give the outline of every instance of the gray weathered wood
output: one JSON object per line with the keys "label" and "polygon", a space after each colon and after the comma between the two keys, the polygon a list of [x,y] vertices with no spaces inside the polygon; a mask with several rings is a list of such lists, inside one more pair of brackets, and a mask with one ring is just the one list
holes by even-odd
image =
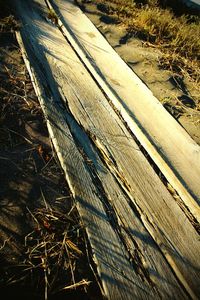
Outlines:
{"label": "gray weathered wood", "polygon": [[[81,129],[74,120],[72,116],[61,106],[58,90],[51,75],[50,68],[48,71],[48,63],[45,56],[48,50],[43,43],[43,39],[45,40],[49,38],[49,42],[56,40],[62,46],[62,39],[58,31],[39,19],[38,12],[43,12],[42,7],[37,6],[37,1],[34,2],[35,5],[34,10],[31,2],[26,0],[26,4],[22,2],[19,11],[24,17],[24,27],[21,31],[22,37],[18,34],[18,40],[22,50],[24,58],[37,94],[45,115],[50,135],[67,178],[68,183],[75,198],[90,240],[98,271],[101,278],[105,294],[110,299],[132,299],[133,297],[137,299],[148,299],[154,296],[158,298],[154,292],[154,288],[142,281],[140,277],[134,270],[126,254],[126,250],[121,242],[112,225],[104,207],[102,193],[94,183],[94,179],[89,171],[86,163],[87,159],[83,156],[80,142],[85,137]],[[79,131],[79,141],[74,140],[71,130]],[[175,288],[181,294],[179,287]],[[29,57],[27,58],[25,48]],[[29,58],[32,64],[30,67]],[[38,25],[34,26],[32,22]],[[25,43],[24,49],[23,38]]]}
{"label": "gray weathered wood", "polygon": [[[34,77],[34,72],[26,61],[30,74],[35,85],[35,89],[46,117],[49,132],[69,185],[72,193],[76,201],[91,244],[94,257],[103,286],[105,294],[109,299],[132,299],[132,297],[139,299],[150,299],[153,295],[154,288],[146,285],[135,272],[130,262],[125,254],[125,250],[114,229],[111,224],[102,202],[102,195],[95,185],[86,165],[85,159],[82,157],[80,149],[77,145],[66,121],[66,116],[71,125],[76,127],[76,123],[68,113],[63,114],[63,110],[59,104],[59,96],[56,92],[56,88],[52,90],[53,86],[53,82],[51,82],[51,89],[49,86],[47,91],[45,86],[50,82],[45,80],[44,74],[39,73],[38,77]],[[24,44],[20,40],[20,36],[17,37],[22,49]],[[33,62],[34,57],[31,57],[29,50],[29,58]],[[37,69],[38,65],[33,63],[35,70]]]}
{"label": "gray weathered wood", "polygon": [[200,221],[200,148],[190,137],[186,132],[163,107],[159,101],[155,98],[151,92],[115,52],[105,39],[85,15],[74,4],[73,0],[51,0],[53,7],[60,18],[63,32],[87,67],[96,79],[101,87],[119,111],[132,131],[171,184],[175,188],[198,221]]}
{"label": "gray weathered wood", "polygon": [[[21,30],[22,36],[30,60],[38,77],[36,89],[48,121],[49,130],[59,157],[71,188],[79,204],[79,208],[85,222],[103,283],[106,295],[111,299],[151,298],[153,294],[155,298],[184,298],[185,295],[170,268],[174,270],[178,278],[193,298],[198,294],[199,279],[198,274],[198,237],[194,229],[153,171],[117,115],[110,107],[104,96],[76,55],[57,29],[46,21],[46,14],[42,5],[38,6],[39,1],[34,1],[35,7],[31,1],[21,1],[19,9],[24,25]],[[68,110],[60,107],[60,98],[66,99]],[[142,223],[143,222],[161,249],[163,256]],[[130,205],[131,201],[135,204],[135,209]],[[128,259],[133,259],[133,265]],[[175,234],[175,227],[179,229]],[[164,255],[169,262],[165,262]],[[44,90],[41,95],[42,85]]]}

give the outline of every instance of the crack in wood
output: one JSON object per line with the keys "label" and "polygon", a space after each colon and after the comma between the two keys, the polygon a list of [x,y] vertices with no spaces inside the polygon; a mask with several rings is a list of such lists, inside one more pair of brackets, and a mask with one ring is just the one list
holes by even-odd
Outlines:
{"label": "crack in wood", "polygon": [[113,157],[99,140],[91,131],[87,130],[86,132],[90,138],[94,146],[95,144],[96,148],[96,149],[102,161],[111,172],[111,169],[113,174],[113,171],[120,181],[129,192],[131,191],[131,187],[130,185],[125,178],[125,177],[122,172],[123,171],[119,171],[119,168],[116,162]]}
{"label": "crack in wood", "polygon": [[[71,122],[68,120],[66,120],[78,149],[84,160],[91,176],[92,180],[98,191],[98,196],[101,200],[105,210],[109,222],[116,233],[119,239],[125,250],[127,259],[129,260],[135,271],[141,278],[142,280],[147,282],[155,291],[155,292],[159,294],[154,282],[151,280],[150,275],[145,265],[145,260],[139,247],[139,246],[132,236],[131,239],[135,247],[136,248],[132,249],[131,248],[129,240],[131,235],[125,230],[124,226],[119,217],[118,213],[113,205],[112,201],[109,196],[106,192],[96,169],[94,163],[92,159],[87,152],[84,145],[82,145],[71,127]],[[75,118],[70,111],[69,107],[65,98],[64,105],[67,105],[67,109],[71,119],[73,119],[72,123],[76,124],[82,132],[85,137],[86,134],[89,140],[84,139],[85,143],[91,142],[95,149],[96,154],[105,165],[111,167],[112,161],[109,157],[105,150],[103,150],[103,146],[100,146],[100,142],[96,143],[97,139],[95,135],[90,132],[85,130],[83,126],[77,122]],[[115,170],[117,176],[127,190],[127,187],[123,175],[119,175],[119,171]],[[109,169],[108,172],[111,172],[111,176],[113,176],[113,172]],[[126,276],[124,272],[121,270],[124,276]],[[121,186],[118,181],[118,183],[121,189]]]}
{"label": "crack in wood", "polygon": [[[126,230],[124,225],[115,208],[111,200],[105,191],[100,179],[95,170],[94,164],[91,164],[91,159],[89,159],[87,155],[79,145],[78,149],[80,149],[84,159],[89,169],[93,179],[94,185],[98,187],[100,197],[104,206],[106,213],[111,224],[113,228],[117,234],[128,254],[128,258],[133,267],[136,272],[141,278],[144,281],[148,282],[155,291],[159,294],[155,284],[150,277],[150,275],[145,265],[145,260],[141,250],[139,246],[131,234]],[[100,142],[96,143],[97,139],[95,135],[88,131],[85,131],[81,125],[82,128],[88,136],[95,147],[102,161],[107,167],[112,165],[112,161],[108,155],[100,144]],[[127,188],[127,186],[122,175],[119,175],[119,171],[117,171],[117,176],[121,181],[123,185]],[[132,249],[129,239],[134,243],[135,249]],[[137,215],[141,216],[140,215],[137,210]],[[122,187],[118,182],[120,188]],[[125,191],[122,189],[123,193]],[[129,185],[128,188],[129,191]]]}

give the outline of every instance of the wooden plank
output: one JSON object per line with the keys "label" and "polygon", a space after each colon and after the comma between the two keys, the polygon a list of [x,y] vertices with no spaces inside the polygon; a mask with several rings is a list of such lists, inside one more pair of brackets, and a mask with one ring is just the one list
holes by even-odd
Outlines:
{"label": "wooden plank", "polygon": [[155,98],[151,92],[116,53],[86,16],[74,4],[72,0],[52,0],[50,1],[59,17],[63,32],[69,41],[98,83],[121,114],[131,130],[138,139],[170,183],[177,191],[197,220],[200,221],[200,148],[191,138],[186,132],[163,107],[159,101]]}
{"label": "wooden plank", "polygon": [[[103,196],[101,191],[94,185],[93,178],[88,169],[86,159],[82,154],[82,150],[78,147],[71,130],[79,133],[79,142],[81,146],[81,139],[85,139],[85,135],[68,112],[63,110],[58,90],[50,73],[46,73],[48,66],[46,63],[46,55],[48,49],[43,42],[46,38],[51,43],[52,41],[57,42],[56,47],[62,46],[62,37],[56,29],[40,20],[37,9],[43,12],[42,6],[38,8],[36,0],[34,9],[29,1],[26,0],[26,4],[21,2],[19,12],[24,16],[23,20],[26,25],[21,29],[22,39],[18,33],[18,41],[23,52],[23,56],[32,79],[37,94],[46,118],[49,132],[61,163],[71,190],[76,201],[89,237],[97,266],[102,281],[105,294],[109,299],[132,299],[132,297],[139,299],[148,299],[153,296],[158,299],[153,287],[143,281],[134,270],[124,247],[114,229],[111,225],[112,221],[105,210],[102,200]],[[174,290],[180,292],[177,294],[184,296],[177,283]],[[169,280],[173,287],[174,281]],[[26,48],[28,52],[28,59],[25,50]],[[32,64],[32,68],[29,63],[29,58]],[[34,21],[38,25],[33,25]],[[25,41],[25,49],[24,44],[22,38]],[[89,144],[88,147],[93,147]],[[51,32],[51,34],[46,33]]]}
{"label": "wooden plank", "polygon": [[[172,297],[183,298],[184,292],[181,296],[181,291],[176,280],[159,251],[135,214],[129,203],[130,199],[135,202],[134,197],[139,197],[142,202],[158,196],[158,201],[160,201],[159,188],[158,189],[158,195],[154,192],[151,196],[144,199],[144,195],[136,194],[128,190],[125,182],[123,189],[118,187],[116,183],[117,177],[121,187],[122,185],[122,177],[113,163],[110,156],[118,144],[124,146],[119,150],[123,152],[132,164],[132,153],[129,159],[130,151],[134,145],[134,155],[140,152],[136,145],[132,143],[132,139],[129,135],[124,126],[113,112],[108,105],[106,100],[81,64],[72,50],[64,41],[56,30],[44,22],[32,8],[28,7],[29,14],[23,10],[23,17],[24,21],[27,25],[21,30],[24,35],[24,39],[27,39],[27,32],[30,40],[26,41],[26,47],[28,47],[29,55],[34,63],[35,68],[39,73],[39,67],[42,66],[43,74],[41,78],[44,86],[47,81],[49,90],[53,89],[54,99],[59,102],[60,95],[65,98],[67,97],[70,110],[74,107],[76,120],[68,113],[65,114],[73,139],[83,148],[89,159],[93,162],[95,168],[95,174],[101,179],[95,183],[102,185],[104,191],[102,196],[109,209],[114,208],[112,213],[116,215],[117,221],[114,217],[115,229],[120,240],[124,255],[130,258],[131,252],[142,254],[142,259],[138,266],[140,276],[147,281],[146,270],[149,275],[151,289],[143,283],[145,291],[141,295],[135,292],[135,296],[145,298],[147,292],[148,298],[153,290],[156,296],[158,291],[162,298]],[[187,231],[191,233],[190,237],[194,243],[194,247],[197,255],[198,247],[196,250],[196,237],[194,229],[177,206],[174,205],[175,209],[171,214],[172,220],[166,231],[168,235],[162,238],[162,234],[159,233],[160,225],[156,226],[157,219],[153,217],[153,224],[156,228],[150,230],[158,244],[165,243],[161,248],[176,272],[189,293],[195,298],[191,289],[192,285],[188,287],[196,276],[194,270],[194,266],[187,265],[187,273],[191,272],[191,280],[189,282],[187,277],[185,263],[177,263],[178,259],[174,254],[178,255],[182,259],[188,259],[191,264],[191,259],[195,259],[193,249],[191,254],[187,254],[188,250],[187,243],[191,243],[190,239],[181,236]],[[61,161],[66,172],[72,181],[72,187],[77,189],[76,197],[80,199],[81,191],[85,189],[87,182],[80,184],[81,180],[76,181],[76,175],[70,174],[72,165],[66,169],[66,165],[65,157],[69,157],[70,161],[73,159],[62,150],[60,156]],[[106,168],[92,149],[89,141],[87,135],[83,134],[77,122],[78,121],[83,126],[81,115],[88,121],[84,125],[91,140],[95,133],[98,139],[93,140],[97,147],[106,166]],[[175,239],[173,236],[173,221],[178,226],[183,227],[182,221],[186,229],[183,233],[182,227],[181,232],[177,237],[178,243],[178,249],[174,243]],[[53,123],[60,121],[63,127],[62,114],[58,115],[52,108],[49,111],[43,106],[47,113],[52,119],[52,112],[55,117],[50,124],[50,131]],[[65,148],[68,154],[69,149],[65,144],[63,148],[64,136],[59,134],[54,127],[54,132],[57,140],[61,141],[59,146],[57,146],[58,151]],[[113,299],[118,299],[111,288],[111,294],[108,282],[102,272],[100,272],[108,295]],[[146,226],[150,227],[149,221],[145,216],[147,209],[145,207],[145,214],[141,209],[136,199],[136,206],[141,215]],[[169,195],[166,190],[161,190],[163,198],[170,203],[174,200]],[[84,200],[84,202],[80,201],[81,209],[84,213],[85,218],[89,218],[85,207],[89,204]],[[127,277],[132,278],[133,266],[125,265],[124,270],[129,273]],[[99,242],[94,234],[96,227],[90,236],[92,243],[96,247]],[[111,122],[111,131],[106,134],[108,122]],[[180,214],[180,222],[173,218],[177,213]],[[116,151],[117,162],[123,163],[119,155]],[[101,118],[101,121],[98,115],[96,119],[95,112],[98,108]],[[140,280],[133,277],[135,282],[139,282],[139,290],[141,289]],[[107,139],[107,144],[100,143],[103,138]],[[130,197],[121,192],[124,188]],[[126,287],[127,293],[130,297],[130,289]],[[143,258],[148,267],[141,263]],[[92,108],[92,102],[99,105]],[[154,183],[160,185],[160,181],[157,179]],[[104,129],[98,124],[103,122]],[[86,220],[90,229],[90,220]],[[132,259],[136,260],[136,256],[132,255]],[[156,284],[152,290],[152,283]],[[54,139],[55,146],[58,142]],[[105,151],[110,151],[108,156]],[[136,162],[141,157],[137,156]],[[131,173],[130,177],[137,174]],[[103,131],[103,135],[97,133]],[[150,209],[150,216],[152,214],[151,207]],[[166,251],[167,246],[171,249]],[[172,203],[170,208],[174,209]],[[77,170],[80,170],[77,163]],[[98,249],[95,249],[99,256]],[[97,123],[93,123],[97,118]],[[63,132],[67,132],[65,127]],[[80,174],[84,177],[84,172]],[[92,187],[94,191],[97,187]],[[169,241],[164,241],[166,237]],[[183,238],[183,242],[178,240]],[[171,263],[172,259],[176,262]],[[91,108],[91,114],[88,112]],[[145,168],[147,163],[145,159]],[[127,250],[130,245],[130,251]],[[149,271],[152,266],[153,270]],[[58,84],[54,84],[56,80]],[[93,90],[93,94],[89,93]],[[94,172],[93,168],[90,172]],[[97,199],[93,199],[96,203]],[[142,240],[140,236],[144,236]],[[170,251],[174,251],[173,255]],[[34,55],[34,50],[37,55]],[[79,89],[83,86],[82,90]],[[94,100],[89,102],[90,99]]]}
{"label": "wooden plank", "polygon": [[[35,78],[33,71],[29,66],[29,71],[32,76],[36,91],[44,112],[46,116],[48,128],[50,135],[66,176],[68,183],[75,198],[90,240],[95,260],[97,264],[97,268],[101,278],[105,294],[108,299],[132,299],[132,297],[139,299],[149,299],[153,294],[153,287],[150,289],[134,271],[130,263],[125,254],[125,250],[114,230],[111,225],[103,205],[100,194],[93,182],[80,151],[77,147],[73,137],[66,122],[63,111],[59,105],[59,95],[49,87],[48,94],[41,86],[41,79],[43,83],[43,88],[47,83],[44,75],[40,74],[38,79]],[[56,102],[52,102],[51,95]],[[23,47],[22,41],[20,46]],[[37,64],[34,68],[37,69]],[[33,63],[33,56],[31,60]],[[124,275],[124,269],[126,272]],[[19,35],[18,40],[20,41]]]}

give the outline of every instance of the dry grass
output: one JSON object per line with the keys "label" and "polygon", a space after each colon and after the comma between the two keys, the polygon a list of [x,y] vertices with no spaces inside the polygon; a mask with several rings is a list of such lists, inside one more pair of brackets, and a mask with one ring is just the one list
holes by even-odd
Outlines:
{"label": "dry grass", "polygon": [[0,149],[6,150],[11,147],[12,148],[18,143],[23,142],[24,138],[20,137],[20,135],[13,134],[19,124],[23,125],[25,121],[26,112],[30,112],[32,116],[37,116],[41,115],[41,109],[38,104],[36,98],[33,94],[33,90],[32,85],[28,76],[24,64],[19,64],[19,60],[18,58],[20,50],[13,44],[13,50],[11,51],[1,48],[0,53],[1,64],[0,65],[0,95],[1,99],[0,106]]}
{"label": "dry grass", "polygon": [[12,32],[20,27],[18,23],[14,17],[11,11],[11,6],[9,0],[5,1],[4,0],[0,0],[0,33],[3,32]]}
{"label": "dry grass", "polygon": [[139,37],[161,49],[165,55],[165,68],[169,56],[173,56],[173,59],[169,60],[169,65],[177,63],[182,65],[182,70],[188,72],[193,79],[198,82],[200,81],[200,76],[198,71],[200,66],[199,57],[200,59],[200,18],[198,17],[183,15],[177,18],[172,11],[168,9],[164,9],[160,7],[157,0],[148,0],[145,5],[138,3],[142,1],[120,0],[110,0],[108,1],[102,0],[95,1],[104,5],[107,12],[118,19],[119,21],[127,26],[127,31]]}
{"label": "dry grass", "polygon": [[[34,230],[26,236],[25,240],[26,252],[26,258],[24,262],[24,269],[25,273],[29,272],[29,275],[36,280],[35,285],[38,290],[44,290],[44,300],[48,299],[49,294],[53,294],[63,290],[86,288],[90,285],[90,281],[83,279],[77,282],[75,277],[77,261],[83,256],[83,251],[78,247],[81,243],[83,246],[83,236],[80,232],[82,227],[80,223],[77,219],[77,212],[74,206],[68,213],[62,213],[53,209],[45,202],[45,207],[36,210],[32,213],[29,209],[29,213],[31,217]],[[65,283],[63,280],[65,277]]]}
{"label": "dry grass", "polygon": [[18,23],[15,19],[13,15],[10,15],[1,20],[0,25],[0,32],[8,32],[17,30],[19,28],[19,24]]}

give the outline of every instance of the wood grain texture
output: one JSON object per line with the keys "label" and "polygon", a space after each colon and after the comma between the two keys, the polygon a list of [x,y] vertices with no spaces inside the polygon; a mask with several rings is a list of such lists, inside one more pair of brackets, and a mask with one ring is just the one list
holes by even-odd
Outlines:
{"label": "wood grain texture", "polygon": [[[103,198],[102,192],[94,183],[94,179],[92,175],[88,170],[86,159],[83,155],[80,142],[85,137],[81,129],[76,123],[70,113],[65,110],[62,105],[58,88],[55,84],[50,71],[48,63],[46,59],[46,54],[51,56],[48,49],[43,42],[47,39],[50,43],[57,41],[56,48],[62,45],[63,40],[57,29],[47,24],[41,18],[41,13],[44,12],[43,6],[38,6],[35,0],[33,9],[33,2],[27,0],[23,3],[21,2],[19,13],[22,17],[24,26],[21,31],[21,35],[18,35],[18,41],[23,52],[23,56],[36,91],[38,97],[46,118],[49,132],[63,169],[66,175],[66,178],[76,201],[88,234],[97,268],[104,288],[105,296],[109,299],[147,299],[153,297],[158,298],[152,286],[144,282],[136,273],[126,253],[126,250],[121,242],[112,225],[108,215],[105,210],[102,198]],[[79,135],[80,141],[77,141],[72,134],[73,130],[78,131]],[[57,53],[52,53],[54,60]],[[179,287],[176,287],[180,294],[182,294]],[[27,50],[28,56],[26,55]]]}
{"label": "wood grain texture", "polygon": [[[104,290],[105,296],[109,299],[133,299],[132,297],[139,299],[149,299],[155,294],[153,287],[144,283],[134,270],[130,262],[125,254],[125,250],[114,230],[106,213],[102,201],[102,196],[95,185],[86,165],[85,160],[82,156],[66,121],[66,116],[72,127],[73,119],[66,113],[64,116],[62,106],[59,105],[59,96],[53,88],[51,82],[51,88],[48,86],[48,92],[45,91],[49,81],[45,79],[45,73],[38,72],[35,78],[33,69],[29,67],[29,72],[32,76],[32,79],[35,84],[35,89],[46,117],[49,133],[65,174],[72,193],[75,199],[90,241],[94,257]],[[29,48],[29,58],[32,62],[35,58],[31,56],[31,52]],[[34,70],[37,70],[38,64],[33,63]],[[18,35],[18,39],[23,49],[23,44]],[[43,57],[41,52],[41,58]]]}
{"label": "wood grain texture", "polygon": [[[36,90],[48,122],[49,131],[68,181],[87,229],[100,276],[102,280],[106,296],[110,299],[148,299],[153,297],[167,299],[181,299],[188,298],[179,283],[183,285],[192,298],[196,299],[199,292],[199,243],[198,236],[193,227],[165,188],[144,157],[123,123],[110,106],[107,100],[73,50],[56,27],[47,20],[44,6],[42,1],[24,1],[17,7],[24,25],[21,30],[22,37],[28,56],[33,69],[29,68],[31,74],[36,74]],[[65,100],[66,107],[62,106]]]}
{"label": "wood grain texture", "polygon": [[72,0],[51,0],[50,2],[61,20],[60,24],[64,33],[69,41],[99,84],[115,106],[118,109],[132,131],[157,165],[170,183],[177,191],[197,220],[200,221],[200,148],[190,137],[186,132],[163,107],[159,101],[155,98],[151,92],[115,52],[105,39],[85,15],[74,5]]}

